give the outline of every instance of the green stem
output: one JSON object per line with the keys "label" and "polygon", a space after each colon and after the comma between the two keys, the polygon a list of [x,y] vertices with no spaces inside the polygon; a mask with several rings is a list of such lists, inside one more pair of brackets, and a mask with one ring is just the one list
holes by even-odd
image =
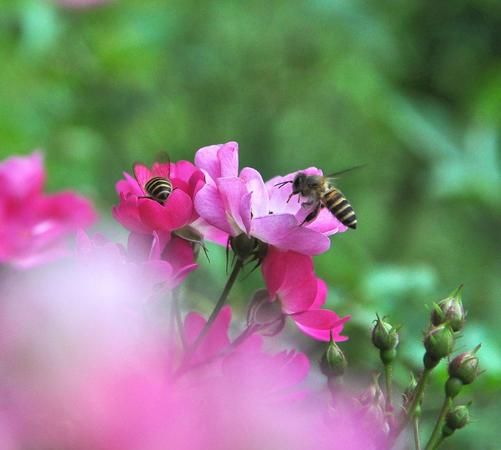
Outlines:
{"label": "green stem", "polygon": [[412,400],[408,408],[406,413],[403,413],[403,416],[393,432],[388,439],[387,448],[390,449],[392,448],[401,432],[405,429],[411,419],[414,415],[416,408],[421,402],[426,382],[429,375],[432,369],[424,369],[420,377],[412,398]]}
{"label": "green stem", "polygon": [[437,420],[431,436],[424,450],[431,450],[435,448],[436,441],[440,438],[441,428],[446,415],[449,410],[452,403],[451,397],[446,396],[440,412],[439,416]]}
{"label": "green stem", "polygon": [[219,298],[205,325],[204,326],[194,342],[188,349],[185,359],[184,364],[186,364],[190,361],[191,357],[195,352],[210,329],[213,323],[226,302],[228,295],[236,280],[243,266],[243,260],[237,259],[231,273]]}
{"label": "green stem", "polygon": [[385,386],[386,395],[385,400],[385,409],[386,413],[393,414],[392,395],[392,372],[393,370],[392,363],[388,363],[384,364]]}
{"label": "green stem", "polygon": [[415,446],[415,450],[421,450],[421,447],[419,433],[419,418],[414,416],[412,424],[413,428],[413,435]]}
{"label": "green stem", "polygon": [[433,450],[434,450],[438,449],[441,444],[442,444],[445,439],[445,436],[441,435],[439,439],[437,441],[433,448]]}

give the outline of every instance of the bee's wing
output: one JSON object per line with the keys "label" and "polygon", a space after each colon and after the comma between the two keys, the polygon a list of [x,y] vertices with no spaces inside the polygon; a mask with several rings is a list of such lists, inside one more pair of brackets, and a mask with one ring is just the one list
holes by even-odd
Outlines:
{"label": "bee's wing", "polygon": [[171,164],[170,162],[170,158],[167,152],[161,152],[157,154],[156,160],[164,162],[155,162],[152,167],[152,175],[161,177],[169,179],[170,175],[170,168]]}
{"label": "bee's wing", "polygon": [[365,164],[361,165],[354,166],[337,172],[336,172],[326,175],[325,174],[325,178],[330,179],[334,179],[339,176],[346,173],[356,170],[365,166]]}
{"label": "bee's wing", "polygon": [[150,169],[143,164],[141,163],[136,163],[133,165],[133,169],[134,175],[141,188],[144,188],[145,185],[151,177],[151,173]]}

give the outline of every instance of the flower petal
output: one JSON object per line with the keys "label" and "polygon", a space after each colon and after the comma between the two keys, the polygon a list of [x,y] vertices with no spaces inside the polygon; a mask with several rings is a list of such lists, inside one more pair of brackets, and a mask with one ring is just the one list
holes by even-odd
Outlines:
{"label": "flower petal", "polygon": [[206,184],[197,194],[194,202],[195,208],[201,218],[205,220],[209,224],[229,234],[233,234],[233,231],[228,222],[225,207],[218,190],[214,185]]}
{"label": "flower petal", "polygon": [[149,199],[139,199],[138,202],[139,215],[142,221],[154,230],[161,231],[174,230],[182,227],[188,223],[192,215],[192,202],[190,196],[180,189],[175,189],[169,196],[164,205],[156,201]]}
{"label": "flower petal", "polygon": [[269,211],[268,206],[268,193],[260,173],[254,169],[246,166],[240,173],[240,178],[244,180],[247,186],[247,191],[252,193],[252,198],[251,207],[253,216],[258,217],[268,215]]}
{"label": "flower petal", "polygon": [[316,309],[289,316],[296,322],[296,325],[306,334],[318,340],[329,341],[330,337],[330,332],[332,329],[334,341],[343,341],[349,338],[340,335],[345,322],[349,321],[350,315],[342,318],[332,311],[324,309]]}
{"label": "flower petal", "polygon": [[330,245],[329,238],[320,233],[303,226],[300,227],[295,217],[289,214],[280,214],[254,218],[252,221],[251,230],[251,234],[264,242],[268,243],[282,249],[291,250],[307,255],[317,255],[324,252],[329,249]]}
{"label": "flower petal", "polygon": [[251,197],[248,193],[245,183],[242,179],[235,177],[229,178],[219,178],[216,182],[230,225],[235,224],[238,228],[232,227],[234,234],[238,234],[242,232],[248,233],[250,230],[251,217],[250,204]]}
{"label": "flower petal", "polygon": [[135,163],[133,169],[135,177],[142,190],[143,188],[144,190],[144,186],[152,176],[151,173],[150,169],[143,164],[139,163]]}

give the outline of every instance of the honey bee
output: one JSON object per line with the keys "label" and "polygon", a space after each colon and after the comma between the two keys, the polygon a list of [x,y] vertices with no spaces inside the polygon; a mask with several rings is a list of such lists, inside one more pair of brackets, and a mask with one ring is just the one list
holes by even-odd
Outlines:
{"label": "honey bee", "polygon": [[294,195],[299,195],[298,202],[300,197],[305,197],[306,201],[302,203],[302,207],[312,207],[311,211],[305,218],[301,224],[308,223],[314,220],[318,215],[322,208],[326,208],[344,225],[352,229],[356,229],[357,225],[357,220],[355,212],[353,208],[342,192],[333,185],[332,180],[339,175],[359,167],[357,166],[352,168],[331,174],[327,176],[313,175],[308,175],[303,172],[298,172],[293,179],[276,184],[280,188],[290,183],[292,184],[292,191],[287,201],[288,203]]}
{"label": "honey bee", "polygon": [[161,164],[157,163],[154,164],[151,171],[144,165],[138,163],[134,164],[134,175],[145,195],[138,198],[148,198],[163,204],[169,197],[173,190],[173,185],[170,179],[170,161]]}

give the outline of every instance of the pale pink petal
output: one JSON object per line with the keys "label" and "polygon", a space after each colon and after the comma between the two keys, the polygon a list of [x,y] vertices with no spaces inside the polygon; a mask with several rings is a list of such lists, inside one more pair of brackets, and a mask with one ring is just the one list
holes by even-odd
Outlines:
{"label": "pale pink petal", "polygon": [[251,234],[264,242],[268,243],[282,249],[295,251],[307,255],[317,255],[324,252],[329,249],[330,245],[329,238],[317,232],[304,227],[298,226],[297,220],[292,216],[288,214],[281,214],[256,218],[252,219]]}
{"label": "pale pink petal", "polygon": [[248,195],[245,183],[239,178],[234,177],[232,178],[219,178],[216,182],[225,210],[227,213],[227,218],[235,234],[239,234],[243,232],[247,233],[250,231],[248,228],[251,219],[250,202],[250,195]]}
{"label": "pale pink petal", "polygon": [[194,202],[195,208],[201,218],[205,220],[209,224],[223,231],[228,234],[233,234],[233,231],[228,222],[225,207],[218,190],[215,186],[207,184],[197,193]]}
{"label": "pale pink petal", "polygon": [[228,245],[227,244],[229,235],[222,230],[213,226],[208,223],[202,218],[200,217],[190,225],[194,228],[202,235],[205,240],[224,246]]}
{"label": "pale pink petal", "polygon": [[166,261],[157,260],[155,261],[146,261],[141,265],[143,274],[143,279],[147,281],[153,285],[161,283],[166,283],[169,285],[171,285],[173,281],[173,273],[172,266]]}
{"label": "pale pink petal", "polygon": [[264,216],[269,214],[268,203],[268,193],[262,178],[259,172],[252,168],[246,167],[241,171],[240,176],[246,183],[248,192],[252,193],[252,200],[251,207],[253,216],[256,217]]}
{"label": "pale pink petal", "polygon": [[[304,225],[308,228],[329,236],[337,233],[346,231],[348,228],[339,221],[330,211],[325,208],[323,208],[315,219],[309,223]],[[301,223],[306,215],[310,211],[306,210],[307,211],[302,211],[295,216]]]}
{"label": "pale pink petal", "polygon": [[239,163],[238,152],[238,143],[230,141],[230,142],[223,144],[218,150],[218,158],[220,162],[220,169],[221,177],[238,177],[238,167]]}
{"label": "pale pink petal", "polygon": [[218,150],[222,145],[212,145],[201,148],[196,152],[195,157],[195,164],[198,168],[202,169],[211,177],[211,181],[215,181],[217,178],[221,177],[221,171],[220,162],[218,156]]}

